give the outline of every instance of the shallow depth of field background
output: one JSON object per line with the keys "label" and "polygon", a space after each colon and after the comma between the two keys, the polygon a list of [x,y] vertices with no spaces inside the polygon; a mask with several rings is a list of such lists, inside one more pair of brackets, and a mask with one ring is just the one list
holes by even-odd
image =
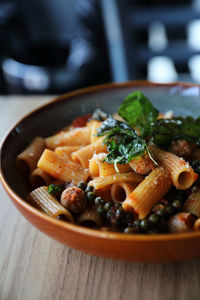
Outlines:
{"label": "shallow depth of field background", "polygon": [[182,81],[200,83],[200,0],[187,0],[183,1],[173,0],[69,0],[0,0],[0,94],[58,94],[79,88],[107,82],[120,82],[128,80],[145,79],[155,82],[172,82],[177,80]]}

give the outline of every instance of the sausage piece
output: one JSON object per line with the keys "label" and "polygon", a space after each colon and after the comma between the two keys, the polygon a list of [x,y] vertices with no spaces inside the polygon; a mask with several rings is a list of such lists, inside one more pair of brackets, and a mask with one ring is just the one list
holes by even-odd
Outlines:
{"label": "sausage piece", "polygon": [[86,206],[86,199],[85,194],[83,190],[75,186],[71,187],[70,187],[64,190],[61,195],[61,204],[70,211],[74,213],[78,213],[84,210]]}

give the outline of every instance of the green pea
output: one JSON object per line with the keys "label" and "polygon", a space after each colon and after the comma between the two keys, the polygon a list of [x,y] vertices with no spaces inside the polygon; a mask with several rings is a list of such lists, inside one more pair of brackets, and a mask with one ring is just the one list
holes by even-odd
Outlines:
{"label": "green pea", "polygon": [[161,217],[165,217],[166,215],[165,208],[161,209],[159,209],[156,213],[157,216]]}
{"label": "green pea", "polygon": [[[112,207],[112,203],[111,202],[107,202],[104,206],[104,208],[106,211],[110,211],[108,210]],[[96,200],[96,199],[95,198],[95,200]]]}
{"label": "green pea", "polygon": [[78,183],[77,186],[79,188],[83,190],[84,192],[85,190],[87,186],[88,185],[84,182],[82,181]]}
{"label": "green pea", "polygon": [[93,201],[94,200],[96,195],[95,194],[94,192],[87,192],[87,198],[89,201]]}
{"label": "green pea", "polygon": [[177,200],[176,200],[174,201],[173,201],[172,205],[175,209],[179,211],[180,209],[181,211],[182,205],[181,201]]}
{"label": "green pea", "polygon": [[[99,196],[97,197],[96,197],[94,201],[96,205],[100,205],[104,203],[104,200]],[[91,192],[90,191],[90,193],[91,193]]]}
{"label": "green pea", "polygon": [[172,215],[174,212],[174,207],[170,205],[166,206],[165,210],[168,215]]}
{"label": "green pea", "polygon": [[133,222],[133,226],[137,228],[140,228],[140,225],[141,221],[140,220],[136,220]]}
{"label": "green pea", "polygon": [[90,186],[88,185],[85,190],[86,194],[88,192],[92,192],[94,190],[93,186]]}
{"label": "green pea", "polygon": [[125,216],[125,212],[122,208],[118,208],[120,209],[117,209],[115,214],[117,218],[123,218],[121,217]]}
{"label": "green pea", "polygon": [[145,220],[141,220],[140,224],[140,228],[143,230],[147,231],[149,227],[149,222],[146,218]]}
{"label": "green pea", "polygon": [[151,214],[149,217],[149,221],[153,223],[153,224],[157,224],[159,221],[159,216],[155,214]]}
{"label": "green pea", "polygon": [[113,212],[110,210],[109,209],[106,215],[106,219],[110,220],[113,216]]}
{"label": "green pea", "polygon": [[132,227],[128,227],[124,229],[124,233],[129,234],[131,234],[136,233],[135,228]]}

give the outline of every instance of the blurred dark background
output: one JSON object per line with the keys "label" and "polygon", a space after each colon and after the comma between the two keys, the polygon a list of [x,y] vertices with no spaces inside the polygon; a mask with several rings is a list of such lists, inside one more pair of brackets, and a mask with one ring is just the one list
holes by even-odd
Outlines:
{"label": "blurred dark background", "polygon": [[147,0],[30,0],[0,0],[0,94],[57,94],[83,87],[106,82],[119,82],[138,79],[146,79],[156,82],[171,82],[177,80],[191,82],[200,82],[200,0],[171,1]]}

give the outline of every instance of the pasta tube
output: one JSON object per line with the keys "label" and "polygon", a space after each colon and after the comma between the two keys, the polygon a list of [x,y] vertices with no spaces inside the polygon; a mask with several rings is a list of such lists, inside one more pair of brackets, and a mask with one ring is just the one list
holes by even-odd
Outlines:
{"label": "pasta tube", "polygon": [[142,176],[132,172],[128,172],[130,173],[119,173],[105,177],[98,177],[88,183],[96,189],[100,189],[105,188],[105,187],[114,183],[125,182],[139,183],[140,182],[144,179]]}
{"label": "pasta tube", "polygon": [[112,185],[111,190],[111,195],[113,202],[117,203],[122,202],[126,199],[131,192],[136,188],[137,184],[138,183],[119,182],[121,183],[116,183]]}
{"label": "pasta tube", "polygon": [[57,178],[65,182],[69,182],[73,181],[76,185],[79,181],[86,181],[89,175],[89,173],[87,169],[83,169],[80,165],[73,162],[69,160],[66,160],[61,157],[54,152],[48,149],[46,149],[43,153],[38,163],[38,167],[50,175],[55,178]]}
{"label": "pasta tube", "polygon": [[102,223],[101,217],[99,215],[95,210],[91,208],[88,208],[80,214],[77,219],[77,223],[81,225],[83,225],[89,227],[100,227]]}
{"label": "pasta tube", "polygon": [[171,177],[173,185],[178,189],[183,190],[187,189],[192,186],[193,183],[197,180],[198,176],[191,167],[188,162],[172,153],[165,151],[159,149],[155,147],[153,150],[154,156],[156,161],[157,161],[166,169],[170,172]]}
{"label": "pasta tube", "polygon": [[196,187],[195,186],[192,190],[192,192],[189,196],[185,202],[183,207],[183,211],[189,212],[197,216],[198,217],[200,217],[200,189],[199,189]]}
{"label": "pasta tube", "polygon": [[61,156],[66,159],[71,159],[71,153],[80,149],[82,147],[78,146],[61,146],[63,147],[58,147],[55,149],[55,153]]}
{"label": "pasta tube", "polygon": [[90,144],[91,127],[83,127],[81,128],[76,128],[69,131],[61,131],[58,133],[45,139],[46,143],[48,148],[53,150],[57,147],[62,146],[82,146]]}
{"label": "pasta tube", "polygon": [[93,177],[98,177],[100,172],[99,171],[99,162],[101,161],[106,157],[106,153],[101,153],[97,154],[94,154],[93,156],[89,162],[89,172],[92,178]]}
{"label": "pasta tube", "polygon": [[169,190],[171,186],[171,180],[169,172],[162,167],[158,167],[151,172],[129,195],[123,203],[123,207],[125,211],[132,211],[138,214],[139,219],[144,219],[150,212],[152,208]]}
{"label": "pasta tube", "polygon": [[95,191],[96,195],[101,197],[105,200],[104,201],[108,202],[112,200],[111,193],[111,186],[109,185],[104,188],[100,189],[99,189]]}
{"label": "pasta tube", "polygon": [[[90,173],[92,177],[102,176],[105,177],[114,174],[118,173],[117,172],[113,164],[110,164],[106,162],[103,162],[103,160],[106,156],[106,153],[100,153],[98,154],[94,154],[90,161],[89,162],[89,173]],[[131,168],[128,163],[123,165],[117,164],[118,171],[121,173],[125,173],[131,171]]]}
{"label": "pasta tube", "polygon": [[43,186],[36,189],[29,194],[27,199],[30,204],[37,208],[41,211],[44,212],[50,216],[56,218],[62,215],[66,216],[67,220],[72,223],[74,223],[73,217],[72,216],[70,212],[62,206],[54,196],[48,193],[48,189],[47,186]]}
{"label": "pasta tube", "polygon": [[103,144],[103,138],[99,138],[95,143],[88,145],[75,152],[74,151],[71,155],[73,161],[76,162],[80,163],[83,168],[88,168],[89,166],[89,161],[92,157],[94,153],[99,153],[108,151],[107,150],[107,146]]}
{"label": "pasta tube", "polygon": [[154,162],[150,159],[149,155],[146,154],[140,157],[137,157],[133,159],[129,162],[130,167],[137,173],[141,175],[148,175],[156,166]]}
{"label": "pasta tube", "polygon": [[91,123],[91,143],[97,142],[96,141],[100,138],[96,136],[97,134],[97,129],[101,126],[102,122],[95,120],[93,120],[89,123]]}
{"label": "pasta tube", "polygon": [[46,144],[44,139],[40,137],[38,137],[34,139],[24,151],[17,156],[16,161],[17,166],[20,171],[25,175],[27,175],[36,168],[37,164],[38,161],[42,153],[46,147]]}
{"label": "pasta tube", "polygon": [[32,187],[35,188],[45,185],[50,185],[48,184],[52,183],[53,179],[51,176],[39,168],[36,168],[32,173],[31,171],[30,178],[30,182]]}

